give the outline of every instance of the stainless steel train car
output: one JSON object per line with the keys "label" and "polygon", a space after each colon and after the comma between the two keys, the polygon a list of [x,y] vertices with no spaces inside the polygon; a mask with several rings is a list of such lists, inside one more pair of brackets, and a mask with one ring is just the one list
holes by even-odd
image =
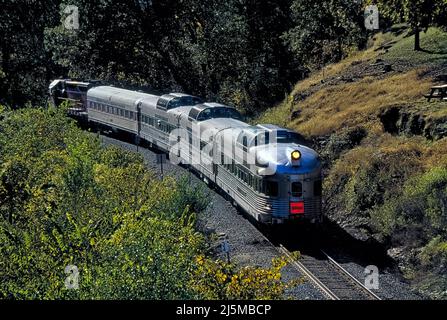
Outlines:
{"label": "stainless steel train car", "polygon": [[105,86],[98,86],[88,90],[86,94],[86,112],[90,123],[96,124],[127,132],[170,154],[171,161],[186,164],[193,168],[204,181],[217,187],[236,205],[262,223],[267,224],[283,223],[293,220],[301,220],[317,223],[322,221],[322,192],[321,163],[317,153],[304,145],[302,137],[287,129],[271,125],[250,125],[244,122],[240,113],[234,108],[216,103],[206,103],[200,98],[180,93],[176,93],[160,96]]}

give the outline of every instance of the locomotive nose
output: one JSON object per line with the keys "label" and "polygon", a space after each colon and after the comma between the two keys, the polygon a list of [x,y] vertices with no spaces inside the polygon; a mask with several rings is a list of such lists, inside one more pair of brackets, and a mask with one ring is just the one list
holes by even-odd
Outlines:
{"label": "locomotive nose", "polygon": [[311,149],[303,146],[285,145],[277,144],[275,145],[271,145],[256,151],[256,161],[258,166],[262,168],[269,168],[269,170],[263,169],[262,171],[274,172],[286,173],[290,171],[290,174],[294,174],[298,171],[302,173],[313,171],[321,164],[317,153]]}

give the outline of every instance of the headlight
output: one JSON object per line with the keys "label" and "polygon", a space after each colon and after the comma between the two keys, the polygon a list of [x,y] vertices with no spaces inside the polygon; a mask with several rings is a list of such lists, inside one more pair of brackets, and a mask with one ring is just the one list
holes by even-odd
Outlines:
{"label": "headlight", "polygon": [[296,150],[297,151],[293,151],[291,155],[291,157],[293,161],[297,161],[301,159],[301,155],[300,151]]}

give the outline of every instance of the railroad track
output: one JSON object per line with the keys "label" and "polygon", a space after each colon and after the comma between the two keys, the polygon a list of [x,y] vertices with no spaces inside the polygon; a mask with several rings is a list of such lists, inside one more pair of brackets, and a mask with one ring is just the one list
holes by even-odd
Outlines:
{"label": "railroad track", "polygon": [[339,264],[322,250],[318,253],[317,257],[302,257],[298,260],[294,259],[293,255],[282,245],[280,245],[279,250],[289,258],[292,260],[292,265],[296,268],[318,288],[328,299],[335,300],[382,300],[377,295],[366,287]]}

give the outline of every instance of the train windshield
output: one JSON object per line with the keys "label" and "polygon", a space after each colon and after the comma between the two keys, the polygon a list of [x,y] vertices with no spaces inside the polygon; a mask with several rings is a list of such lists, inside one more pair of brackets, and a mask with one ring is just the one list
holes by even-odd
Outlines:
{"label": "train windshield", "polygon": [[171,109],[184,106],[193,106],[204,103],[203,102],[203,100],[197,97],[191,96],[186,96],[182,97],[178,97],[174,98],[170,101],[169,100],[168,109]]}
{"label": "train windshield", "polygon": [[242,121],[243,120],[241,114],[236,110],[232,108],[219,107],[215,107],[213,108],[207,108],[200,112],[196,119],[198,121],[205,121],[210,119],[223,118],[230,118]]}
{"label": "train windshield", "polygon": [[277,131],[277,137],[276,135],[277,143],[292,144],[292,143],[299,144],[303,144],[305,140],[302,136],[297,133],[288,131]]}

